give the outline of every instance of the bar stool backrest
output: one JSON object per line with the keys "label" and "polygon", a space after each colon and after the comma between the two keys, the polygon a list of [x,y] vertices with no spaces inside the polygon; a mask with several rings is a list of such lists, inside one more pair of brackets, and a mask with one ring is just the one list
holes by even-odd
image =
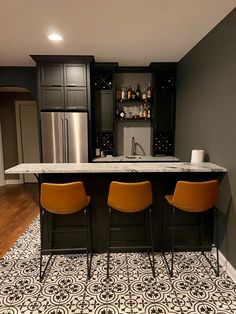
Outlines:
{"label": "bar stool backrest", "polygon": [[108,199],[108,205],[112,208],[122,212],[132,213],[133,212],[138,212],[143,210],[147,208],[151,205],[153,201],[151,184],[150,181],[146,181],[134,183],[128,183],[122,182],[112,181],[110,185]]}
{"label": "bar stool backrest", "polygon": [[50,183],[42,183],[41,186],[40,202],[42,207],[46,210],[53,213],[58,214],[71,214],[79,211],[88,206],[89,200],[87,196],[82,182],[73,182],[69,183],[58,184]]}
{"label": "bar stool backrest", "polygon": [[171,205],[181,210],[189,212],[202,212],[207,210],[211,208],[216,204],[218,197],[219,184],[217,180],[210,180],[212,181],[198,182],[178,181],[176,185],[172,201],[171,200]]}

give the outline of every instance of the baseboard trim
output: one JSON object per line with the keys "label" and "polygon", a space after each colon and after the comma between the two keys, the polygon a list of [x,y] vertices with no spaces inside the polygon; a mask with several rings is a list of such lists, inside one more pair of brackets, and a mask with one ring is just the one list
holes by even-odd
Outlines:
{"label": "baseboard trim", "polygon": [[19,179],[7,179],[9,180],[5,180],[5,185],[16,184],[23,184],[23,182]]}
{"label": "baseboard trim", "polygon": [[[232,265],[227,259],[221,252],[219,249],[219,262],[221,266],[228,274],[234,281],[235,283],[236,281],[236,271],[234,267]],[[212,252],[216,258],[216,251],[215,247],[212,251]]]}

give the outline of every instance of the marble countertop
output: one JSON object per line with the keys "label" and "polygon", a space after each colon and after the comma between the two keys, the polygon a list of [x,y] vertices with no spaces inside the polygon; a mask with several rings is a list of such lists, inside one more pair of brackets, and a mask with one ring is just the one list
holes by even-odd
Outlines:
{"label": "marble countertop", "polygon": [[211,163],[205,162],[200,163],[180,162],[166,162],[168,163],[160,162],[150,162],[126,163],[123,162],[119,163],[28,163],[20,164],[14,167],[10,168],[5,171],[6,174],[24,174],[31,173],[35,174],[52,173],[123,173],[127,172],[132,173],[132,172],[147,173],[147,172],[152,173],[161,172],[159,173],[170,172],[227,172],[226,168]]}
{"label": "marble countertop", "polygon": [[93,162],[175,162],[180,160],[176,157],[172,156],[154,156],[146,155],[140,156],[142,155],[128,156],[122,155],[113,157],[112,155],[108,155],[105,157],[99,157],[94,159]]}

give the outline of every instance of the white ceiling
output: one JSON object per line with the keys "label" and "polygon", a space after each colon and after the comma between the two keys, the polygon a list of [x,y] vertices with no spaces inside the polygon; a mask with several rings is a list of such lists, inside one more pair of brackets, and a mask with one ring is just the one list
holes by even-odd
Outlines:
{"label": "white ceiling", "polygon": [[[29,54],[57,54],[94,55],[97,61],[119,62],[120,65],[147,65],[151,62],[178,61],[190,50],[236,6],[236,0],[4,0],[0,0],[0,66],[28,66],[35,65]],[[62,42],[51,42],[46,38],[51,31],[60,33],[64,38]]]}

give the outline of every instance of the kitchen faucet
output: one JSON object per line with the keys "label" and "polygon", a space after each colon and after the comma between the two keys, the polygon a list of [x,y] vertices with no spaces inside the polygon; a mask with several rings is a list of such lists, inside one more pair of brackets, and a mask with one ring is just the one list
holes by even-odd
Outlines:
{"label": "kitchen faucet", "polygon": [[131,149],[131,156],[135,156],[136,154],[136,144],[134,136],[132,138],[131,146],[132,144]]}

